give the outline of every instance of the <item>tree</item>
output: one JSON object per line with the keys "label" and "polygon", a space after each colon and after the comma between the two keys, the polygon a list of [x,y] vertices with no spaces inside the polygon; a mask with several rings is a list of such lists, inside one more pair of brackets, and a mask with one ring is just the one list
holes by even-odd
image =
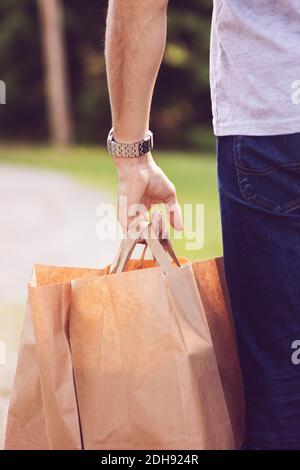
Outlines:
{"label": "tree", "polygon": [[38,0],[42,28],[43,48],[45,72],[45,79],[47,94],[50,131],[53,142],[59,145],[67,145],[72,141],[73,133],[73,127],[70,107],[69,90],[67,72],[66,59],[62,21],[62,12],[60,0]]}

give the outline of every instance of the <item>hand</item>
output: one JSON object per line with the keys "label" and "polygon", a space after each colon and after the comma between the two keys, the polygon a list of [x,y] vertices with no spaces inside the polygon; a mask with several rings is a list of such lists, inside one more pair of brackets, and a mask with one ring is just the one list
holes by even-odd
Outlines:
{"label": "hand", "polygon": [[[144,156],[130,159],[128,158],[114,158],[118,170],[119,178],[118,213],[119,222],[124,230],[142,220],[149,220],[148,210],[154,205],[162,203],[166,205],[169,220],[174,229],[179,231],[183,230],[181,212],[180,207],[177,200],[175,186],[167,177],[159,166],[155,163],[150,152]],[[163,230],[161,213],[156,213],[152,219],[152,226],[157,236],[161,237]]]}

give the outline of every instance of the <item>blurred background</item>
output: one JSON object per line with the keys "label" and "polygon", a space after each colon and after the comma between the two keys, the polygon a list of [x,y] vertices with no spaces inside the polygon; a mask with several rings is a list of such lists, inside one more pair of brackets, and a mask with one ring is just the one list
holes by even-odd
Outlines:
{"label": "blurred background", "polygon": [[[6,83],[6,103],[0,105],[0,340],[5,347],[5,357],[0,358],[0,448],[2,443],[8,401],[15,368],[17,349],[26,299],[26,287],[34,262],[63,265],[100,266],[110,263],[118,245],[118,240],[99,240],[96,236],[96,211],[99,204],[116,201],[117,178],[112,162],[105,150],[106,137],[111,125],[110,112],[103,53],[107,0],[0,0],[0,80]],[[168,12],[168,41],[153,100],[151,127],[155,135],[155,147],[154,156],[176,186],[180,203],[205,204],[205,235],[203,248],[187,252],[184,240],[175,240],[176,253],[191,259],[200,259],[220,255],[222,251],[218,207],[214,137],[211,128],[211,109],[208,70],[209,46],[212,0],[172,0]]]}

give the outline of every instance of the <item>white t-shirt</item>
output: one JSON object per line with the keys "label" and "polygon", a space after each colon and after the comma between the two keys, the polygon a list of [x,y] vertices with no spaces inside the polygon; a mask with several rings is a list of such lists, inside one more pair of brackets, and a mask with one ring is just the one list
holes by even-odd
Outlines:
{"label": "white t-shirt", "polygon": [[217,136],[242,134],[249,135],[274,135],[300,132],[300,0],[214,0],[214,8],[212,22],[211,42],[210,75],[214,131]]}

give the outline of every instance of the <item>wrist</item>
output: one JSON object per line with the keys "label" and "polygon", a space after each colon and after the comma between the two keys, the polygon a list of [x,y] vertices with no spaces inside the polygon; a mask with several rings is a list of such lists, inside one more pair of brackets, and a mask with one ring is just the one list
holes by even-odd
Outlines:
{"label": "wrist", "polygon": [[143,140],[148,130],[148,128],[137,129],[131,130],[126,130],[123,125],[119,127],[114,127],[113,135],[116,142],[120,142],[126,144],[132,144],[139,141]]}
{"label": "wrist", "polygon": [[142,156],[138,157],[132,158],[113,157],[117,170],[119,174],[123,175],[129,174],[133,172],[142,170],[144,168],[148,168],[154,164],[154,160],[150,151]]}

